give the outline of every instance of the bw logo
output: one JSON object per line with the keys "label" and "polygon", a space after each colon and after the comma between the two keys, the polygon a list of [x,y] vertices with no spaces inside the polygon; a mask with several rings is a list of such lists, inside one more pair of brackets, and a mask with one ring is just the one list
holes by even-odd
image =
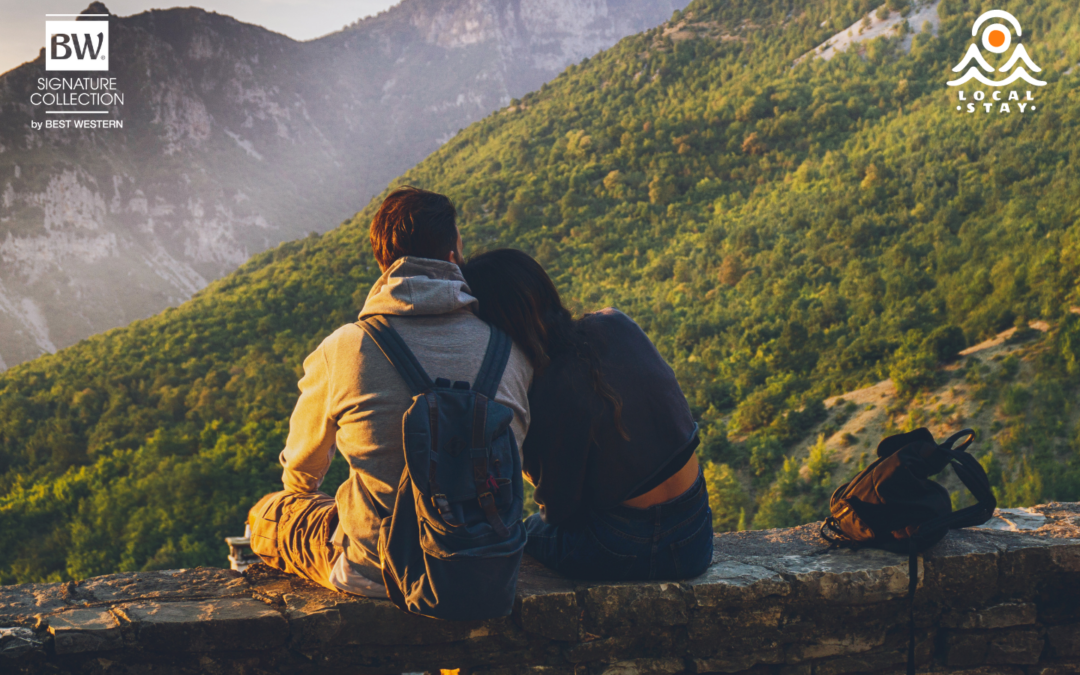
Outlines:
{"label": "bw logo", "polygon": [[46,21],[46,71],[107,71],[109,67],[109,21]]}

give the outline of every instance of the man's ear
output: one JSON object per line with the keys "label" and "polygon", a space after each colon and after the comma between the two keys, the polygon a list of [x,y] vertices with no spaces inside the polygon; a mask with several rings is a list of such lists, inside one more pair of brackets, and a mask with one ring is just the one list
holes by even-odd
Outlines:
{"label": "man's ear", "polygon": [[461,256],[458,255],[457,251],[450,251],[447,258],[448,262],[454,263],[460,266],[464,263],[464,261]]}

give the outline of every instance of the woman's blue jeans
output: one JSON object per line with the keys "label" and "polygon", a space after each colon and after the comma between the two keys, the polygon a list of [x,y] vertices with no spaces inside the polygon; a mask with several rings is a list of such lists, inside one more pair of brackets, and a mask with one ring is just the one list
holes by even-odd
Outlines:
{"label": "woman's blue jeans", "polygon": [[573,522],[555,526],[545,523],[538,513],[525,520],[528,536],[525,551],[545,565],[568,577],[578,579],[631,581],[688,579],[702,574],[711,563],[713,548],[712,516],[703,477],[700,472],[697,480],[687,491],[672,500],[643,509],[620,506],[605,512],[585,511]]}

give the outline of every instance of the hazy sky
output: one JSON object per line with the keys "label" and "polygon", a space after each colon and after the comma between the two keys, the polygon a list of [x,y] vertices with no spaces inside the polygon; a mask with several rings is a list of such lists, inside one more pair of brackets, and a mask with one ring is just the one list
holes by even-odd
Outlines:
{"label": "hazy sky", "polygon": [[[358,19],[375,14],[396,4],[399,0],[103,0],[113,15],[126,16],[152,9],[161,9],[179,6],[194,6],[232,16],[243,22],[256,24],[299,40],[308,40],[333,32]],[[45,14],[80,13],[92,0],[0,0],[0,74],[36,57],[45,40],[44,29]]]}

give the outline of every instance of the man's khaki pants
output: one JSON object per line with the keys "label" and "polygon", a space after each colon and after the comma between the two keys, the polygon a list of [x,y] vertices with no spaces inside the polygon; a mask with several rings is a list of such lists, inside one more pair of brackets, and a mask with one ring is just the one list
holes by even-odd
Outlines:
{"label": "man's khaki pants", "polygon": [[310,580],[333,590],[337,590],[330,580],[331,572],[339,552],[331,541],[338,523],[338,514],[334,498],[321,492],[309,493],[297,493],[282,491],[266,495],[249,511],[248,522],[251,528],[251,549],[269,566]]}

